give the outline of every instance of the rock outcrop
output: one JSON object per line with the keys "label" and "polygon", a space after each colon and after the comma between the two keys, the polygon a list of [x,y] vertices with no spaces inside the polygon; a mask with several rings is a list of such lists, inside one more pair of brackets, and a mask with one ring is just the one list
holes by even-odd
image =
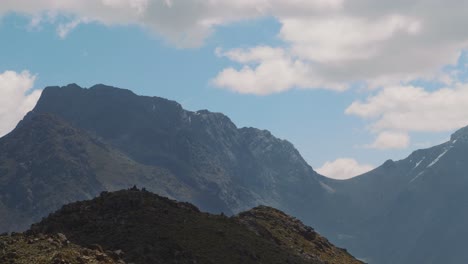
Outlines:
{"label": "rock outcrop", "polygon": [[18,233],[0,235],[0,263],[9,264],[126,264],[121,258],[121,252],[104,252],[98,246],[96,249],[84,248],[72,243],[67,240],[66,236],[60,233],[56,235],[47,235],[41,234],[33,235],[29,235]]}

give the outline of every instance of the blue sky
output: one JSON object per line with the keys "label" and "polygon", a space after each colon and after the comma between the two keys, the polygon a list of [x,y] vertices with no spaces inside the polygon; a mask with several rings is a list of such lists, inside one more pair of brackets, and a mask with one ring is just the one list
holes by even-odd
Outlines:
{"label": "blue sky", "polygon": [[[294,2],[289,13],[283,14],[285,2],[271,1],[271,10],[241,1],[236,7],[242,15],[234,15],[235,10],[219,11],[222,6],[200,6],[217,15],[185,8],[182,1],[102,0],[115,11],[119,8],[136,8],[145,19],[115,15],[90,1],[57,8],[51,0],[44,0],[41,7],[28,6],[28,1],[22,0],[20,4],[0,7],[0,75],[0,95],[5,103],[0,108],[1,133],[7,133],[39,96],[30,94],[47,86],[76,83],[84,87],[102,83],[133,90],[137,94],[163,97],[176,100],[189,110],[205,109],[226,114],[240,127],[249,126],[270,130],[275,136],[292,141],[312,167],[334,178],[349,177],[379,165],[387,159],[401,159],[416,149],[442,143],[457,128],[468,124],[468,115],[463,113],[463,107],[468,102],[466,62],[468,57],[462,52],[468,36],[463,33],[448,37],[454,40],[433,44],[426,44],[429,40],[445,37],[440,32],[424,31],[435,21],[425,21],[431,14],[414,9],[414,13],[388,16],[387,20],[370,21],[370,15],[348,10],[343,1],[333,1],[342,6],[309,6],[303,0]],[[176,9],[174,15],[201,12],[183,26],[180,21],[161,21],[150,13],[157,4]],[[335,21],[315,15],[316,9],[335,13]],[[12,97],[19,102],[9,108],[7,103]],[[422,55],[407,53],[416,48]],[[190,26],[202,21],[200,28]],[[391,12],[382,7],[379,13]],[[390,57],[387,50],[397,51]]]}

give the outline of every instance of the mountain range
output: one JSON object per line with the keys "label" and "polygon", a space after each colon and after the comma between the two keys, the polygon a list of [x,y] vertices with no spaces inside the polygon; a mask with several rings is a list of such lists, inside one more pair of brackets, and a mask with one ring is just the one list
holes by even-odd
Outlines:
{"label": "mountain range", "polygon": [[72,84],[64,87],[47,87],[36,106],[11,133],[0,139],[0,216],[0,231],[25,230],[29,225],[70,202],[91,199],[103,191],[113,191],[137,185],[155,193],[179,200],[193,203],[203,211],[233,215],[260,205],[272,206],[297,217],[317,230],[339,246],[347,248],[352,254],[370,263],[462,263],[468,261],[468,254],[462,249],[468,230],[466,226],[468,194],[464,191],[468,186],[468,128],[460,129],[444,144],[412,153],[408,158],[398,161],[389,160],[374,170],[349,180],[332,180],[316,173],[305,161],[291,143],[274,137],[269,131],[252,128],[239,128],[225,115],[204,110],[194,112],[185,110],[176,102],[157,97],[138,96],[130,91],[99,84],[88,89]]}

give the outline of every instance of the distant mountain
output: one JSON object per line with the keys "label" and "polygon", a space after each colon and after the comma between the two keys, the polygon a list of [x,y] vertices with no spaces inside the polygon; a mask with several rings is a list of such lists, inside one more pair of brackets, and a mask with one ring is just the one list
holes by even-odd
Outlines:
{"label": "distant mountain", "polygon": [[63,233],[72,242],[83,246],[98,245],[106,252],[123,252],[123,259],[129,262],[138,264],[153,263],[257,263],[272,264],[276,263],[345,264],[356,264],[360,263],[345,251],[334,246],[307,226],[280,211],[267,207],[259,207],[234,217],[227,217],[223,215],[214,215],[200,212],[196,207],[188,203],[178,203],[143,190],[133,189],[102,194],[93,200],[69,204],[32,227],[28,234],[51,233]]}
{"label": "distant mountain", "polygon": [[329,223],[327,218],[313,216],[322,214],[323,202],[330,194],[321,181],[326,178],[317,174],[304,160],[291,143],[274,137],[268,131],[251,128],[238,128],[224,115],[203,110],[195,112],[184,110],[178,103],[161,98],[138,96],[130,91],[101,85],[86,89],[73,85],[62,87],[49,87],[44,90],[38,104],[10,134],[0,139],[0,212],[4,215],[0,219],[0,231],[23,230],[30,224],[67,203],[92,198],[102,191],[111,191],[136,185],[158,194],[182,201],[188,201],[209,212],[231,215],[262,204],[272,206],[303,219],[318,219],[312,224]]}
{"label": "distant mountain", "polygon": [[325,182],[335,191],[334,199],[342,201],[341,206],[335,209],[344,211],[347,216],[347,222],[335,223],[335,231],[323,232],[340,245],[345,246],[358,256],[362,257],[372,263],[464,263],[468,261],[468,251],[464,250],[468,233],[468,160],[468,126],[454,133],[449,141],[434,147],[413,152],[408,158],[398,161],[388,161],[374,170],[358,177],[345,181],[329,181]]}
{"label": "distant mountain", "polygon": [[37,105],[11,133],[0,140],[0,231],[23,230],[30,224],[67,203],[92,198],[102,191],[111,191],[135,185],[164,196],[193,203],[204,211],[233,215],[259,205],[268,205],[295,216],[314,227],[331,241],[370,263],[464,263],[468,258],[468,253],[462,247],[468,234],[466,223],[468,219],[468,143],[468,127],[454,133],[450,141],[435,147],[416,151],[407,158],[399,161],[389,160],[375,170],[349,180],[340,181],[329,179],[318,174],[307,164],[290,142],[273,137],[268,131],[251,128],[238,128],[224,115],[203,110],[194,112],[185,110],[176,102],[157,97],[138,96],[130,91],[98,84],[86,90],[73,84],[65,87],[49,87],[44,90]]}
{"label": "distant mountain", "polygon": [[[326,196],[327,192],[320,183],[321,177],[304,160],[291,143],[274,137],[268,131],[251,128],[238,128],[225,115],[204,110],[193,112],[185,110],[176,102],[156,97],[137,96],[130,91],[98,84],[86,90],[74,84],[64,87],[46,87],[38,103],[32,112],[36,114],[45,113],[57,116],[75,127],[84,131],[108,144],[139,164],[165,168],[181,182],[200,195],[194,199],[186,199],[175,194],[174,198],[191,201],[204,210],[232,214],[263,204],[276,207],[298,216],[302,216],[303,209],[320,203],[321,197]],[[157,189],[147,188],[158,193]]]}

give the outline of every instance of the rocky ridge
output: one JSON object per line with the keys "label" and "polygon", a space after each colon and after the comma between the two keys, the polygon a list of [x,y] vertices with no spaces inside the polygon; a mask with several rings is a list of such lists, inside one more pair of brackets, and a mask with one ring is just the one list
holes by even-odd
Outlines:
{"label": "rocky ridge", "polygon": [[[50,234],[63,233],[74,243],[84,246],[99,244],[105,250],[114,251],[120,249],[125,252],[124,261],[140,264],[153,263],[305,263],[315,264],[334,263],[361,263],[341,249],[336,248],[308,227],[279,211],[265,207],[254,209],[250,212],[243,213],[238,216],[230,217],[200,212],[198,208],[188,203],[174,201],[143,190],[133,189],[102,194],[93,200],[69,204],[38,223],[33,225],[28,233],[45,233]],[[287,234],[281,237],[277,234]]]}
{"label": "rocky ridge", "polygon": [[196,195],[192,195],[189,199],[173,195],[178,200],[188,200],[206,211],[219,213],[234,214],[265,203],[300,217],[306,200],[320,203],[319,199],[326,193],[318,181],[320,177],[304,160],[291,143],[277,138],[267,131],[253,128],[239,128],[225,115],[202,110],[194,112],[183,109],[181,105],[176,102],[157,97],[139,96],[130,91],[100,84],[87,89],[72,84],[64,87],[46,87],[37,105],[32,112],[52,114],[100,139],[138,163],[147,166],[155,166],[166,169],[185,185],[190,187]]}
{"label": "rocky ridge", "polygon": [[334,242],[347,248],[355,255],[361,257],[370,263],[388,264],[397,263],[407,264],[414,263],[464,263],[468,258],[468,251],[461,249],[468,234],[468,229],[465,224],[468,220],[468,211],[464,209],[468,206],[468,195],[466,191],[468,187],[468,126],[453,133],[449,141],[429,148],[417,150],[404,159],[396,161],[389,160],[376,169],[357,177],[344,181],[326,180],[326,183],[336,191],[330,201],[335,200],[335,212],[340,212],[341,216],[333,217],[338,220],[333,223],[334,229],[323,233]]}
{"label": "rocky ridge", "polygon": [[352,257],[345,249],[338,248],[331,243],[324,237],[319,234],[312,228],[303,224],[299,219],[288,215],[281,211],[267,206],[260,206],[241,213],[236,217],[238,221],[245,225],[251,230],[265,238],[269,239],[277,244],[285,250],[292,250],[304,259],[311,260],[319,260],[325,263],[344,263],[355,264],[364,263]]}

